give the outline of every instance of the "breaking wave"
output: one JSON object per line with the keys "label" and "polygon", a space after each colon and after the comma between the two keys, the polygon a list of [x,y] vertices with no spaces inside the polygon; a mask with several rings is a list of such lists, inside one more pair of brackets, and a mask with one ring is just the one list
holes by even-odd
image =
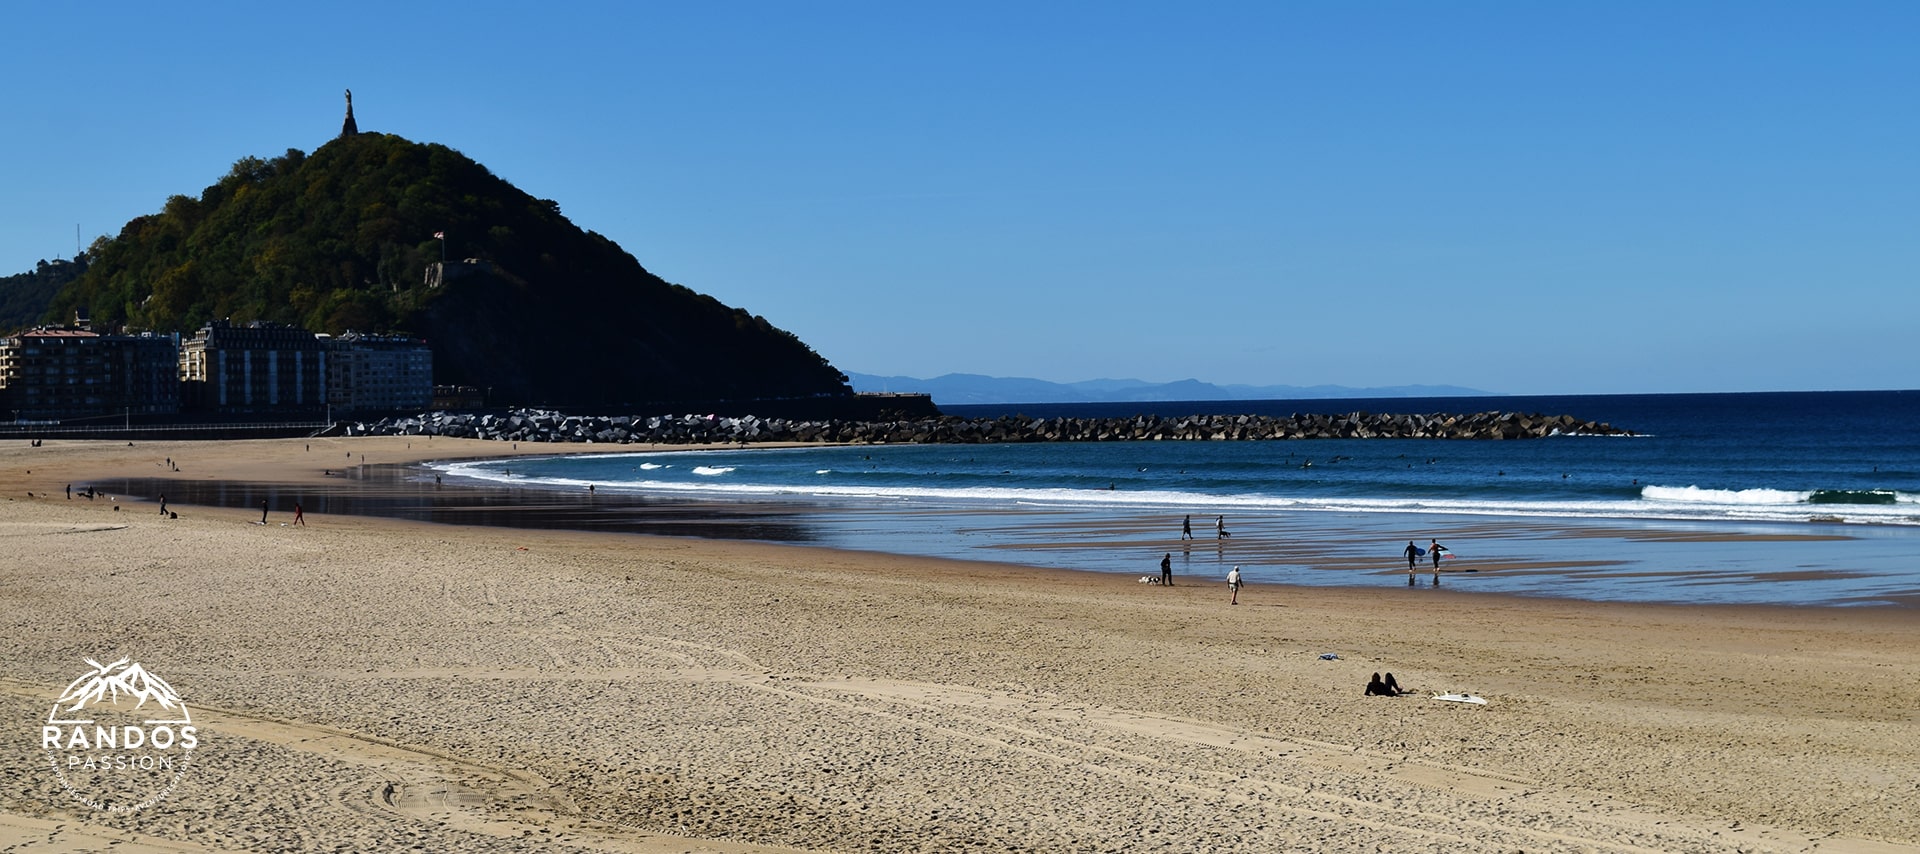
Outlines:
{"label": "breaking wave", "polygon": [[1857,490],[1817,490],[1799,491],[1758,488],[1737,490],[1703,489],[1695,486],[1681,487],[1647,486],[1642,490],[1642,497],[1650,501],[1728,505],[1745,505],[1764,506],[1810,504],[1853,505],[1890,505],[1920,503],[1920,497],[1883,489]]}
{"label": "breaking wave", "polygon": [[[1901,503],[1903,497],[1893,490],[1815,490],[1808,498],[1809,503],[1820,504],[1886,505]],[[1910,497],[1907,502],[1912,503]]]}
{"label": "breaking wave", "polygon": [[1735,490],[1703,489],[1696,486],[1678,487],[1650,486],[1643,488],[1642,497],[1647,500],[1686,503],[1765,505],[1798,504],[1806,501],[1813,493],[1761,488]]}

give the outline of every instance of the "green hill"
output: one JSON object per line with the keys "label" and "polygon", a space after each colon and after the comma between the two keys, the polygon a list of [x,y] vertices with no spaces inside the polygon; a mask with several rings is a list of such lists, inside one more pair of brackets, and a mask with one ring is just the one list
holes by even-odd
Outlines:
{"label": "green hill", "polygon": [[[365,132],[336,139],[308,155],[294,149],[273,160],[246,158],[198,197],[173,196],[160,212],[130,221],[116,237],[95,242],[85,274],[59,291],[45,317],[62,320],[84,307],[96,326],[189,333],[210,319],[273,320],[318,332],[403,331],[426,338],[434,351],[436,382],[491,388],[493,402],[582,406],[799,397],[850,393],[843,375],[796,337],[749,313],[654,276],[615,243],[566,220],[556,202],[531,197],[449,147]],[[426,284],[430,267],[442,258],[435,232],[446,232],[449,260],[478,259],[479,265],[455,264],[437,288]]]}
{"label": "green hill", "polygon": [[0,332],[9,332],[32,326],[44,321],[50,304],[59,290],[80,277],[88,268],[87,255],[81,254],[72,261],[58,260],[51,263],[40,260],[33,271],[0,278]]}

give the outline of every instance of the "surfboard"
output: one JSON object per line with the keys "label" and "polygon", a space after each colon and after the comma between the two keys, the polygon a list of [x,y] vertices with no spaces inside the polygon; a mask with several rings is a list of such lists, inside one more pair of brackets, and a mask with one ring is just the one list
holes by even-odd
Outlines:
{"label": "surfboard", "polygon": [[1487,704],[1487,700],[1479,696],[1467,694],[1453,694],[1434,694],[1431,699],[1453,702],[1482,705]]}
{"label": "surfboard", "polygon": [[1427,549],[1423,547],[1419,547],[1415,546],[1415,553],[1416,557],[1424,557],[1427,553]]}

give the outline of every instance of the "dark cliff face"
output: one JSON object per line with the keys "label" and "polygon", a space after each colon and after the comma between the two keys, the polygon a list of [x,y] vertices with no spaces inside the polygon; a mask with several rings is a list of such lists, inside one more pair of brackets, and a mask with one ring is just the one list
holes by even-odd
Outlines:
{"label": "dark cliff face", "polygon": [[[526,194],[454,150],[374,132],[337,138],[309,156],[295,150],[273,160],[245,159],[198,198],[174,196],[158,214],[135,219],[114,240],[98,242],[88,274],[55,296],[51,317],[89,307],[96,323],[162,331],[190,331],[210,319],[269,320],[330,333],[396,330],[427,338],[434,351],[436,382],[492,388],[496,404],[600,405],[633,402],[790,397],[848,393],[844,376],[802,342],[759,317],[657,278],[612,241],[572,225],[554,202]],[[444,254],[453,263],[434,284],[427,275]]]}
{"label": "dark cliff face", "polygon": [[797,340],[751,316],[702,297],[644,300],[630,294],[625,302],[550,290],[515,278],[511,271],[476,272],[448,283],[410,319],[412,330],[428,339],[435,353],[435,376],[445,382],[490,388],[489,401],[570,407],[787,397],[846,393],[837,373],[822,374],[823,362]]}

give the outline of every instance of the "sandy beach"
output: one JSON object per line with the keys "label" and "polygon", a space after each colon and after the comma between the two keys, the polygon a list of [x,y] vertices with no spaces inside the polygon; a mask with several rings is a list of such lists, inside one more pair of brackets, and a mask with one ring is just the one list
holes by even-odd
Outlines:
{"label": "sandy beach", "polygon": [[[13,748],[0,751],[0,851],[459,850],[690,852],[823,851],[1920,851],[1920,609],[1649,606],[1528,599],[1390,586],[1370,590],[1250,585],[1230,607],[1225,584],[1205,578],[1162,589],[1127,576],[686,538],[454,526],[312,513],[296,528],[289,513],[178,506],[174,520],[143,500],[66,498],[64,486],[117,477],[325,484],[329,467],[553,450],[460,440],[390,437],[235,443],[0,443],[0,715]],[[129,814],[96,811],[64,792],[34,734],[61,690],[89,665],[126,656],[163,675],[193,710],[202,735],[191,765],[164,801]],[[1411,695],[1363,697],[1370,673],[1391,671]],[[1435,701],[1437,692],[1477,694],[1485,705]]]}

